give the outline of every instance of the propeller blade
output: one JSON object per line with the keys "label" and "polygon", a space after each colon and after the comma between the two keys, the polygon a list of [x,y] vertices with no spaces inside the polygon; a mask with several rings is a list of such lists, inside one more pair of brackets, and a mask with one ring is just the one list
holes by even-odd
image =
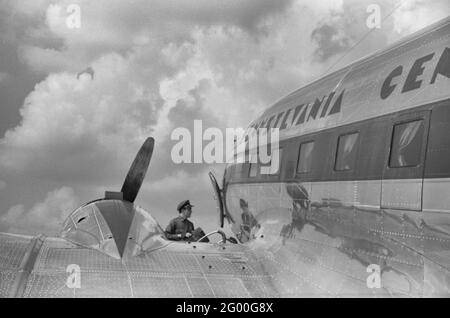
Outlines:
{"label": "propeller blade", "polygon": [[128,201],[132,203],[134,202],[140,189],[144,179],[150,163],[153,154],[155,139],[150,137],[144,143],[133,162],[127,175],[121,190],[123,194],[123,200]]}

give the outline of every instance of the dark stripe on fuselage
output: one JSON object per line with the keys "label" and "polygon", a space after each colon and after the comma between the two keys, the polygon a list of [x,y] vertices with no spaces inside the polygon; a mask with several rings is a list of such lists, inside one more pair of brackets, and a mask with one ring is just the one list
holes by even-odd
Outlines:
{"label": "dark stripe on fuselage", "polygon": [[[355,123],[281,141],[279,147],[283,149],[281,161],[280,174],[275,176],[260,175],[250,178],[249,174],[250,164],[244,162],[241,167],[229,166],[225,175],[225,183],[291,182],[296,181],[306,182],[323,181],[366,180],[393,179],[438,178],[450,178],[450,99],[415,108]],[[421,161],[418,166],[398,168],[388,168],[393,128],[395,124],[410,121],[421,118],[426,122],[424,134],[424,146],[422,150]],[[357,152],[355,168],[349,171],[334,171],[339,136],[358,131]],[[307,173],[297,173],[300,145],[308,141],[315,141],[311,170]]]}

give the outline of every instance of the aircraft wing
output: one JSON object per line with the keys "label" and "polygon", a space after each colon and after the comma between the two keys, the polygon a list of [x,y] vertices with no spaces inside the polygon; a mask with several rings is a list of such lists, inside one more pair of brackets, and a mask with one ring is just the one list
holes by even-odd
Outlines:
{"label": "aircraft wing", "polygon": [[30,236],[24,236],[0,233],[0,297],[14,297],[15,295],[14,291],[17,289],[22,276],[22,271],[24,267],[25,260],[29,257],[32,243],[34,238]]}
{"label": "aircraft wing", "polygon": [[60,238],[30,237],[0,234],[0,297],[172,297],[183,298],[202,297],[207,298],[224,297],[229,298],[276,297],[278,293],[272,288],[270,277],[264,273],[264,269],[256,257],[242,245],[232,244],[183,243],[173,242],[162,248],[124,259],[116,259],[94,249],[83,248]]}

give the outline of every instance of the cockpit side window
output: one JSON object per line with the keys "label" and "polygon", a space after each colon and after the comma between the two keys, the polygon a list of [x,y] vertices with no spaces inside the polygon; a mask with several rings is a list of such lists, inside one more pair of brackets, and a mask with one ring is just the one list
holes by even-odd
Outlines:
{"label": "cockpit side window", "polygon": [[135,211],[135,215],[130,230],[128,244],[128,252],[133,256],[138,255],[143,252],[159,248],[168,242],[160,238],[164,238],[164,231],[157,222],[151,215],[150,213],[139,207],[136,207],[134,211]]}
{"label": "cockpit side window", "polygon": [[70,215],[64,226],[63,231],[63,237],[70,238],[74,241],[80,244],[85,246],[100,245],[105,239],[105,235],[107,235],[109,231],[105,227],[102,231],[99,221],[100,218],[104,222],[103,218],[98,216],[93,205],[88,205],[77,210]]}
{"label": "cockpit side window", "polygon": [[[70,215],[65,222],[61,237],[75,244],[100,251],[116,258],[123,256],[134,256],[147,251],[157,249],[168,243],[163,239],[164,232],[152,215],[139,207],[135,207],[132,203],[118,200],[101,200],[84,206],[78,209]],[[107,224],[112,223],[113,232]],[[114,219],[117,215],[121,219]]]}

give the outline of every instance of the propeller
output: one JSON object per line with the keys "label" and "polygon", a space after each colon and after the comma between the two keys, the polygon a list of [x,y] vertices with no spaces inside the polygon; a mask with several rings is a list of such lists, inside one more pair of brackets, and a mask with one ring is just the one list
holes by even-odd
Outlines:
{"label": "propeller", "polygon": [[146,140],[136,156],[128,172],[121,190],[123,194],[123,200],[133,203],[135,200],[143,182],[151,160],[154,148],[154,144],[155,142],[154,138],[151,137]]}

